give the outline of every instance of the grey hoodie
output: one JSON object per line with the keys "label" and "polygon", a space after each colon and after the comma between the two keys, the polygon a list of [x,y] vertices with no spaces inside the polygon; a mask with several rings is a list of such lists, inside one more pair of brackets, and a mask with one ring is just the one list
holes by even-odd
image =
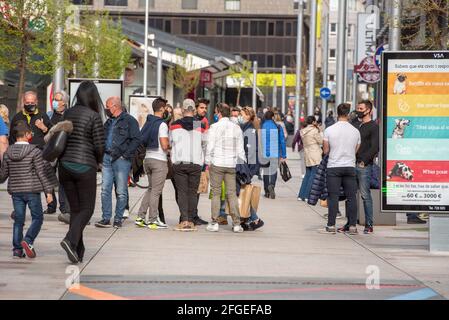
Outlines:
{"label": "grey hoodie", "polygon": [[14,144],[9,147],[3,158],[0,174],[0,183],[3,183],[9,177],[7,189],[10,194],[17,193],[39,193],[43,191],[46,193],[52,193],[57,181],[55,175],[51,175],[51,167],[43,159],[40,151],[36,145],[22,144]]}

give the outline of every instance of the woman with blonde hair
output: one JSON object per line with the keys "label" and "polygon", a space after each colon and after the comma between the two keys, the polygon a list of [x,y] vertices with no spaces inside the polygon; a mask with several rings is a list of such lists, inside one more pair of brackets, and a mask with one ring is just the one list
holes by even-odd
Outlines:
{"label": "woman with blonde hair", "polygon": [[10,125],[9,118],[9,110],[7,106],[3,104],[0,104],[0,116],[3,120],[5,124],[8,128],[8,130]]}

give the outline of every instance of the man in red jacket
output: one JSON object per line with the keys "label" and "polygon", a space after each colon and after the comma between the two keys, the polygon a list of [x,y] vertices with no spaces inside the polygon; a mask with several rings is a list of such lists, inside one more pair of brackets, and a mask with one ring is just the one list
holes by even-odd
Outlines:
{"label": "man in red jacket", "polygon": [[[206,135],[209,128],[209,122],[207,118],[207,114],[208,106],[210,102],[208,99],[203,98],[199,98],[195,103],[196,111],[195,118],[194,116],[195,121],[200,121],[204,124],[205,130]],[[193,221],[195,225],[206,225],[209,223],[198,216],[198,208],[196,208],[194,212]],[[204,165],[202,169],[202,171],[206,171],[206,166]],[[198,204],[200,194],[197,195],[198,199],[197,204]],[[203,150],[204,155],[206,150]]]}

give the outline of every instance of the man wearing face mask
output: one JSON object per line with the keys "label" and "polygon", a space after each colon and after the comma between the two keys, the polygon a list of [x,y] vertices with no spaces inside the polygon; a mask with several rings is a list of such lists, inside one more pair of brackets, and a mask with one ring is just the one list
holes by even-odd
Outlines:
{"label": "man wearing face mask", "polygon": [[[52,105],[52,110],[46,113],[49,118],[52,126],[53,126],[60,122],[64,121],[64,114],[69,98],[66,92],[61,90],[55,93],[53,98]],[[58,191],[58,196],[60,207],[61,214],[58,216],[58,220],[67,224],[69,224],[70,220],[70,214],[68,208],[68,201],[66,201],[64,190],[62,184],[59,184]],[[51,214],[56,213],[57,206],[57,202],[56,197],[53,191],[53,201],[48,204],[48,208],[44,212],[44,214]],[[56,170],[56,166],[54,169]]]}
{"label": "man wearing face mask", "polygon": [[[365,214],[365,226],[364,233],[369,234],[373,232],[373,202],[370,190],[372,165],[379,151],[379,127],[372,119],[373,104],[368,100],[362,100],[357,106],[356,111],[357,117],[352,123],[360,132],[361,140],[361,144],[356,156],[356,172],[358,185],[363,202]],[[350,227],[345,225],[342,229],[344,231]]]}
{"label": "man wearing face mask", "polygon": [[[131,162],[138,147],[141,143],[141,136],[137,120],[126,112],[124,112],[120,98],[115,96],[107,99],[106,104],[106,113],[109,118],[104,125],[106,135],[105,150],[105,154],[103,159],[102,180],[103,180],[101,193],[102,211],[103,212],[102,219],[95,224],[96,227],[103,228],[113,227],[118,228],[122,228],[122,218],[128,202],[128,176],[131,169]],[[111,225],[112,211],[112,189],[115,182],[116,188],[115,192],[117,200],[113,225]]]}
{"label": "man wearing face mask", "polygon": [[[23,110],[17,113],[13,118],[11,122],[11,130],[16,126],[18,122],[23,121],[27,123],[31,127],[32,133],[32,138],[29,144],[35,145],[42,150],[45,144],[44,137],[45,135],[52,126],[49,117],[44,113],[40,112],[37,105],[38,103],[37,93],[33,91],[26,91],[23,97]],[[16,141],[15,135],[10,135],[9,140],[10,145],[14,144]]]}

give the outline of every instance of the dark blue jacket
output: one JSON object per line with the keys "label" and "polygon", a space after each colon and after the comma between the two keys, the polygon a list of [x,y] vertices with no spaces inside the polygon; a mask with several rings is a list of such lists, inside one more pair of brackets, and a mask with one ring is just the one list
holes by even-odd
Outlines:
{"label": "dark blue jacket", "polygon": [[[135,153],[138,147],[141,143],[141,135],[139,130],[139,126],[137,120],[126,112],[122,112],[117,119],[117,121],[113,130],[112,143],[110,154],[112,158],[112,161],[114,161],[121,157],[122,157],[130,161],[134,158]],[[104,126],[106,134],[113,122],[113,119],[108,119]]]}
{"label": "dark blue jacket", "polygon": [[[311,190],[308,201],[308,205],[316,205],[319,199],[324,200],[328,198],[327,183],[326,175],[327,171],[327,165],[329,156],[327,154],[322,160],[320,164],[317,169],[315,176],[313,177],[313,181]],[[344,192],[344,190],[341,186],[340,191],[340,195],[339,200],[342,201],[346,199]]]}
{"label": "dark blue jacket", "polygon": [[159,146],[159,129],[160,125],[165,121],[163,119],[150,114],[150,115],[147,116],[147,120],[143,127],[141,131],[143,145],[148,149],[157,149]]}

